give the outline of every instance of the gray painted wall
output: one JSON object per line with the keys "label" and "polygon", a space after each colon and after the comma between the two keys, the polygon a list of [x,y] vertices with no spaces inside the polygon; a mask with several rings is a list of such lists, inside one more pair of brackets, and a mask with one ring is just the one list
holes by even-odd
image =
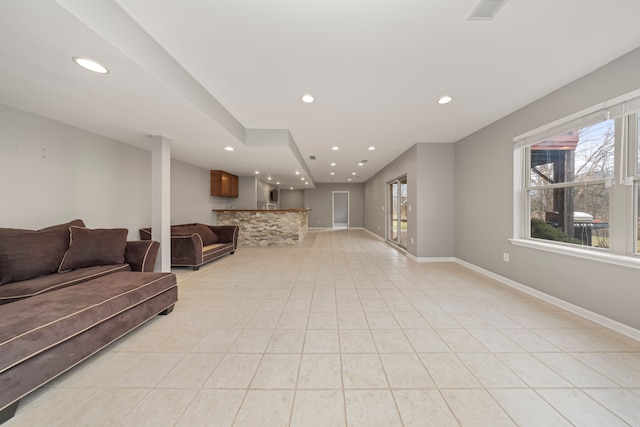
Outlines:
{"label": "gray painted wall", "polygon": [[332,203],[333,191],[349,191],[350,214],[349,223],[350,227],[364,227],[364,184],[356,183],[352,184],[348,183],[344,184],[336,183],[317,183],[315,189],[304,189],[304,207],[313,209],[309,213],[309,227],[333,227],[332,220]]}
{"label": "gray painted wall", "polygon": [[171,163],[171,224],[178,224],[196,222],[215,225],[217,219],[212,209],[228,209],[232,208],[243,209],[256,209],[256,178],[252,176],[244,177],[239,177],[239,198],[227,198],[210,196],[210,171],[173,159]]}
{"label": "gray painted wall", "polygon": [[[263,181],[257,180],[257,209],[265,209],[267,204],[271,204],[270,197],[270,192],[277,188],[273,185]],[[278,203],[273,203],[277,207]]]}
{"label": "gray painted wall", "polygon": [[239,197],[235,198],[227,199],[230,208],[239,209],[257,209],[257,192],[258,180],[253,176],[238,176],[239,186]]}
{"label": "gray painted wall", "polygon": [[408,205],[412,208],[407,214],[407,252],[418,258],[432,258],[453,257],[455,252],[455,224],[454,220],[455,194],[455,172],[454,168],[455,156],[454,144],[423,143],[415,145],[393,161],[365,183],[365,227],[381,237],[385,237],[388,204],[387,197],[387,182],[406,175],[408,188]]}
{"label": "gray painted wall", "polygon": [[417,184],[415,198],[410,199],[412,205],[414,200],[417,206],[415,218],[416,224],[416,251],[417,257],[453,257],[455,253],[455,146],[451,144],[424,144],[417,144]]}
{"label": "gray painted wall", "polygon": [[279,195],[280,196],[278,204],[279,204],[279,209],[301,209],[305,207],[304,202],[304,190],[287,190],[281,189]]}
{"label": "gray painted wall", "polygon": [[[387,218],[386,214],[387,204],[387,182],[403,176],[407,176],[408,186],[408,204],[415,206],[416,202],[417,172],[416,173],[417,151],[417,145],[415,145],[390,163],[365,183],[365,189],[364,208],[365,216],[364,220],[365,228],[383,238],[386,237]],[[416,233],[415,229],[417,209],[412,209],[412,212],[407,214],[407,230],[409,238],[416,237]],[[415,255],[417,245],[413,244],[407,247],[408,252]]]}
{"label": "gray painted wall", "polygon": [[[512,245],[508,240],[513,234],[513,137],[591,106],[639,88],[640,50],[636,50],[562,88],[456,143],[455,162],[456,177],[455,192],[456,257],[470,263],[583,308],[639,329],[638,301],[640,301],[639,270],[570,257]],[[510,252],[510,263],[502,262],[503,252]]]}

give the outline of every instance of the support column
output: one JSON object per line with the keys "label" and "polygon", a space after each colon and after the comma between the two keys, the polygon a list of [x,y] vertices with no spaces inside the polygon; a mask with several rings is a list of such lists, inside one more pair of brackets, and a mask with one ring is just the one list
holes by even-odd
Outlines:
{"label": "support column", "polygon": [[160,247],[155,266],[155,271],[166,272],[171,272],[170,211],[171,207],[170,202],[170,161],[171,157],[170,142],[166,137],[153,135],[152,138],[152,204],[151,208],[152,226],[152,239],[160,242]]}

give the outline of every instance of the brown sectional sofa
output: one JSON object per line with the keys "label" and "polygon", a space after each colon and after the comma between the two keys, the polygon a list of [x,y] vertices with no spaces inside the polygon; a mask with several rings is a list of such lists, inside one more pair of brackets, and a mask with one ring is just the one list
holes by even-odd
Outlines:
{"label": "brown sectional sofa", "polygon": [[[190,267],[197,271],[201,265],[227,254],[234,254],[238,244],[239,226],[214,226],[197,223],[191,223],[171,226],[171,266]],[[151,240],[151,228],[142,228],[140,232],[141,240]]]}
{"label": "brown sectional sofa", "polygon": [[102,229],[92,230],[86,228],[80,219],[38,231],[0,228],[0,361],[0,424],[13,416],[22,397],[69,369],[156,315],[170,313],[177,299],[177,284],[173,273],[156,273],[152,272],[159,246],[156,241],[126,241],[126,229],[106,230]]}

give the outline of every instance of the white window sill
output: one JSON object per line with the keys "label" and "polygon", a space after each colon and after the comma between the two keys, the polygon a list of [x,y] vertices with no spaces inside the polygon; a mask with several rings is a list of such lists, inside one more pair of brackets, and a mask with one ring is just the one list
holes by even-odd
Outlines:
{"label": "white window sill", "polygon": [[640,269],[640,257],[633,255],[626,255],[614,254],[596,249],[589,249],[545,242],[531,239],[517,239],[513,238],[508,240],[514,245],[574,257],[626,267]]}

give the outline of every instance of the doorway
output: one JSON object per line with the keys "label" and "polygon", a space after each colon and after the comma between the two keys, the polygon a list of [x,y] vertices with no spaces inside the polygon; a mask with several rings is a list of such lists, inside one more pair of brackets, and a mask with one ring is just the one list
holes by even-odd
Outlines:
{"label": "doorway", "polygon": [[349,227],[349,191],[332,191],[332,224],[334,229],[345,229]]}
{"label": "doorway", "polygon": [[393,243],[404,248],[407,246],[407,177],[405,176],[388,183],[388,216],[387,239]]}

